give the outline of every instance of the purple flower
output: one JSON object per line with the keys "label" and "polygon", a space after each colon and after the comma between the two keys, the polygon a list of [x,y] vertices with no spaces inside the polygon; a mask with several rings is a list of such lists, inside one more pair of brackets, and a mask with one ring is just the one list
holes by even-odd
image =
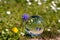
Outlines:
{"label": "purple flower", "polygon": [[29,17],[29,15],[27,14],[23,14],[22,18],[25,22]]}

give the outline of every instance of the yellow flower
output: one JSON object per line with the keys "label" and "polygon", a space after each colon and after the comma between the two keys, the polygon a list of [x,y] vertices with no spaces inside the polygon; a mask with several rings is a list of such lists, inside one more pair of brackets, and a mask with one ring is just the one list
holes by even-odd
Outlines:
{"label": "yellow flower", "polygon": [[16,33],[18,32],[18,29],[15,27],[13,27],[12,30],[15,34]]}

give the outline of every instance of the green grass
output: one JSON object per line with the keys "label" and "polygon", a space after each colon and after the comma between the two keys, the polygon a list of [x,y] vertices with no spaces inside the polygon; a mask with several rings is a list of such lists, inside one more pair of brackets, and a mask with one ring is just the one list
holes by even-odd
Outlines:
{"label": "green grass", "polygon": [[[46,32],[49,27],[51,29],[51,31],[56,31],[60,29],[60,23],[58,21],[60,19],[60,10],[57,10],[57,12],[53,11],[50,6],[48,5],[51,4],[51,1],[50,0],[46,2],[46,3],[42,2],[43,4],[41,6],[38,5],[37,2],[31,1],[32,2],[32,5],[28,5],[28,3],[26,2],[26,0],[23,1],[23,0],[19,1],[17,0],[15,1],[15,0],[6,0],[7,1],[7,3],[4,3],[4,0],[3,0],[0,2],[0,35],[2,35],[0,36],[0,40],[3,40],[3,39],[6,40],[6,39],[3,38],[7,38],[9,36],[9,38],[12,38],[10,40],[17,40],[19,37],[21,38],[19,35],[21,32],[24,32],[23,28],[26,26],[22,25],[22,15],[25,13],[29,14],[31,16],[31,15],[38,15],[41,16],[44,19],[44,28]],[[17,36],[13,32],[11,32],[11,29],[12,27],[17,27],[18,28],[19,32],[17,33]],[[3,34],[1,33],[2,31],[5,31],[6,28],[9,29],[9,31],[11,33],[7,34],[7,32],[5,32],[5,34]],[[59,6],[60,2],[56,3],[57,4],[57,7],[60,7],[60,5]],[[8,15],[6,12],[9,11],[12,13]],[[48,6],[48,8],[46,8]],[[14,39],[15,37],[16,39]],[[16,1],[18,1],[16,2]],[[12,36],[14,36],[12,37]],[[51,27],[51,28],[50,27]]]}

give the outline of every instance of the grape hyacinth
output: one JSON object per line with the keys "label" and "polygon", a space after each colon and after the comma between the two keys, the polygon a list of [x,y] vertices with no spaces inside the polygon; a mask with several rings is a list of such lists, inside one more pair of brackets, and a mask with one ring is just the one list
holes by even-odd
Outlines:
{"label": "grape hyacinth", "polygon": [[23,14],[22,18],[24,22],[25,21],[29,18],[29,15],[27,14]]}

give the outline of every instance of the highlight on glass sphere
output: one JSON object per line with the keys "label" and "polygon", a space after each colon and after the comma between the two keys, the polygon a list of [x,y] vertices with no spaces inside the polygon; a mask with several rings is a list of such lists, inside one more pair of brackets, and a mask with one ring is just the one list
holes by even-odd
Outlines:
{"label": "highlight on glass sphere", "polygon": [[26,23],[26,30],[27,34],[31,35],[32,36],[37,36],[43,33],[43,19],[39,16],[30,16]]}

